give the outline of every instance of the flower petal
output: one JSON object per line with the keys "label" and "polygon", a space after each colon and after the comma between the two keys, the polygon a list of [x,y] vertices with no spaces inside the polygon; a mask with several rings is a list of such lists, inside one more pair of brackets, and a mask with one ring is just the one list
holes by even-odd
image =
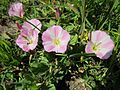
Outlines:
{"label": "flower petal", "polygon": [[67,45],[61,45],[61,46],[57,48],[57,52],[55,53],[64,53],[67,49]]}
{"label": "flower petal", "polygon": [[27,45],[23,45],[22,49],[24,49],[22,50],[27,52],[30,51],[29,46]]}
{"label": "flower petal", "polygon": [[88,42],[85,48],[85,52],[88,53],[94,53],[94,51],[92,49],[93,43],[92,42]]}
{"label": "flower petal", "polygon": [[[29,29],[35,29],[36,31],[38,31],[38,34],[40,31],[39,30],[41,30],[41,26],[42,26],[41,22],[38,20],[37,19],[31,19],[31,20],[28,20],[28,22],[25,22],[23,23],[22,28],[30,30]],[[37,28],[34,27],[33,25],[35,25]],[[30,22],[30,23],[27,23]],[[32,24],[29,24],[32,23]],[[32,24],[34,24],[32,25]],[[38,30],[38,29],[40,29]]]}
{"label": "flower petal", "polygon": [[54,26],[56,25],[52,26],[51,31],[51,33],[54,33],[55,37],[58,38],[61,36],[61,33],[63,30],[61,26]]}
{"label": "flower petal", "polygon": [[97,57],[99,57],[101,59],[108,59],[112,54],[112,50],[106,49],[107,48],[103,48],[98,52],[96,52]]}
{"label": "flower petal", "polygon": [[63,41],[68,42],[70,39],[70,35],[67,31],[63,30],[61,35],[62,37],[61,36],[61,41]]}
{"label": "flower petal", "polygon": [[23,51],[28,51],[29,50],[27,46],[28,41],[23,37],[20,35],[19,35],[16,41],[16,43],[19,47],[23,49]]}
{"label": "flower petal", "polygon": [[92,31],[92,35],[91,33],[92,37],[91,35],[91,41],[94,43],[99,43],[103,41],[104,40],[109,37],[104,31],[96,30],[98,31]]}
{"label": "flower petal", "polygon": [[112,50],[114,47],[114,43],[110,38],[100,44],[100,47],[105,48]]}
{"label": "flower petal", "polygon": [[50,35],[50,30],[45,30],[47,31],[43,32],[42,36],[42,40],[45,42],[50,41],[52,41],[52,39]]}
{"label": "flower petal", "polygon": [[55,51],[56,53],[56,47],[54,45],[50,44],[45,44],[44,47],[45,51],[50,52],[54,52]]}
{"label": "flower petal", "polygon": [[12,4],[11,4],[8,12],[9,16],[14,16],[23,17],[24,13],[23,7],[22,3],[17,2]]}

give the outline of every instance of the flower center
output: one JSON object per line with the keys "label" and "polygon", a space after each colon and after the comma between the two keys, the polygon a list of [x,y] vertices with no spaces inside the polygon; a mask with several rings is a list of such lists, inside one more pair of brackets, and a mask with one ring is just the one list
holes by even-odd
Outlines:
{"label": "flower center", "polygon": [[60,40],[57,38],[53,40],[53,44],[57,46],[61,45],[60,44]]}
{"label": "flower center", "polygon": [[95,52],[100,50],[100,45],[99,47],[100,44],[101,43],[97,44],[93,44],[92,48]]}
{"label": "flower center", "polygon": [[33,42],[32,38],[27,37],[23,36],[28,42],[27,44],[32,44]]}
{"label": "flower center", "polygon": [[33,42],[33,40],[31,39],[29,39],[29,44],[32,44]]}
{"label": "flower center", "polygon": [[92,48],[94,51],[97,51],[97,46],[95,45],[93,45]]}

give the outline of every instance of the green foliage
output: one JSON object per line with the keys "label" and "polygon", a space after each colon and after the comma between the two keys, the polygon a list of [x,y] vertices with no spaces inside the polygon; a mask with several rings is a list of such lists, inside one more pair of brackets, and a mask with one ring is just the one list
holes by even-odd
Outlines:
{"label": "green foliage", "polygon": [[[28,90],[58,90],[65,87],[65,83],[66,85],[68,80],[68,82],[74,81],[78,78],[80,82],[84,81],[85,85],[89,86],[90,90],[104,90],[102,89],[111,90],[119,90],[120,83],[118,79],[120,78],[120,4],[119,0],[51,0],[53,1],[47,0],[19,0],[23,3],[25,12],[25,19],[38,18],[42,23],[42,29],[40,33],[39,42],[38,47],[32,52],[27,53],[23,52],[20,48],[16,46],[15,41],[17,37],[17,33],[9,35],[13,36],[8,38],[3,37],[3,32],[0,36],[0,90]],[[86,44],[88,40],[88,32],[99,29],[103,30],[109,33],[115,44],[115,48],[114,49],[113,54],[109,59],[105,61],[101,60],[91,53],[90,55],[86,54],[84,49]],[[48,53],[44,51],[41,42],[41,33],[51,26],[56,24],[56,25],[60,25],[71,34],[71,39],[69,43],[67,52],[63,54]],[[0,3],[0,24],[5,27],[9,23],[3,21],[18,21],[23,22],[20,18],[10,18],[7,13],[9,4],[16,0],[2,0]],[[60,9],[59,10],[60,16],[56,16],[56,8]],[[71,90],[75,89],[70,89],[69,85],[66,86]],[[60,83],[61,80],[63,84]],[[72,79],[75,77],[75,80]]]}

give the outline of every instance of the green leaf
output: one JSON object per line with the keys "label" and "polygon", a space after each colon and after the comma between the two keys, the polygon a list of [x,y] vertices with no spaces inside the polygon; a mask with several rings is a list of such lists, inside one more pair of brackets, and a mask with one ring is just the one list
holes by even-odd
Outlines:
{"label": "green leaf", "polygon": [[35,74],[39,74],[37,73],[42,74],[44,74],[49,68],[48,64],[42,61],[41,62],[37,64],[36,62],[35,62],[31,64],[32,70]]}
{"label": "green leaf", "polygon": [[47,27],[50,27],[56,24],[55,20],[50,20],[49,23],[46,24]]}
{"label": "green leaf", "polygon": [[43,62],[42,62],[38,65],[39,71],[39,73],[42,73],[49,69],[47,64]]}
{"label": "green leaf", "polygon": [[67,26],[66,25],[65,30],[66,30],[70,32],[70,31],[74,29],[75,26],[72,24]]}
{"label": "green leaf", "polygon": [[31,87],[30,85],[30,90],[38,90],[38,87],[36,85],[32,85]]}
{"label": "green leaf", "polygon": [[51,25],[51,26],[56,24],[55,20],[50,20],[49,24]]}
{"label": "green leaf", "polygon": [[37,68],[39,63],[35,61],[34,60],[31,64],[30,62],[30,66],[36,68]]}
{"label": "green leaf", "polygon": [[56,90],[54,84],[50,84],[49,89],[50,90]]}
{"label": "green leaf", "polygon": [[78,35],[76,34],[73,36],[71,36],[71,40],[70,43],[71,45],[75,45],[78,41]]}

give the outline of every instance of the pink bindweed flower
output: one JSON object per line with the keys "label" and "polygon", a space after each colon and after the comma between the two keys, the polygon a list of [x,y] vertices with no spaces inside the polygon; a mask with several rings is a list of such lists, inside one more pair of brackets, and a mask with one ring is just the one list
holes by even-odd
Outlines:
{"label": "pink bindweed flower", "polygon": [[21,49],[22,47],[22,50],[27,52],[31,50],[34,50],[36,48],[38,41],[38,31],[30,29],[25,29],[27,30],[22,30],[22,31],[18,37],[16,41],[16,43]]}
{"label": "pink bindweed flower", "polygon": [[87,43],[85,50],[86,53],[95,53],[97,57],[99,57],[101,59],[108,59],[112,53],[112,51],[114,47],[114,43],[111,39],[109,35],[105,32],[103,31],[98,30],[96,31],[92,31],[91,34],[91,38],[89,34],[90,41]]}
{"label": "pink bindweed flower", "polygon": [[8,12],[9,16],[14,16],[23,17],[24,13],[23,7],[22,3],[18,2],[11,4]]}
{"label": "pink bindweed flower", "polygon": [[[41,26],[42,26],[41,22],[39,20],[35,19],[28,20],[28,21],[23,23],[22,28],[24,28],[24,29],[33,29],[34,30],[34,29],[39,32],[38,33],[41,32],[39,30],[41,30]],[[32,25],[32,24],[34,24]],[[35,27],[35,26],[37,26]],[[34,25],[34,26],[33,25]],[[36,28],[37,27],[37,28]]]}
{"label": "pink bindweed flower", "polygon": [[[26,51],[27,52],[31,50],[35,49],[36,45],[37,47],[38,39],[38,35],[40,31],[38,30],[40,30],[42,25],[40,21],[36,19],[30,19],[32,20],[28,20],[28,22],[24,22],[23,25],[19,25],[19,24],[17,21],[16,23],[18,27],[21,31],[19,36],[18,37],[16,41],[16,43],[19,47],[23,49],[23,51]],[[28,23],[29,22],[31,23]]]}
{"label": "pink bindweed flower", "polygon": [[54,26],[56,25],[53,26],[49,28],[45,31],[44,31],[42,35],[42,39],[43,43],[42,43],[44,47],[45,51],[49,52],[64,53],[66,51],[68,42],[69,42],[70,38],[70,36],[68,32],[64,30],[63,29],[61,26]]}

